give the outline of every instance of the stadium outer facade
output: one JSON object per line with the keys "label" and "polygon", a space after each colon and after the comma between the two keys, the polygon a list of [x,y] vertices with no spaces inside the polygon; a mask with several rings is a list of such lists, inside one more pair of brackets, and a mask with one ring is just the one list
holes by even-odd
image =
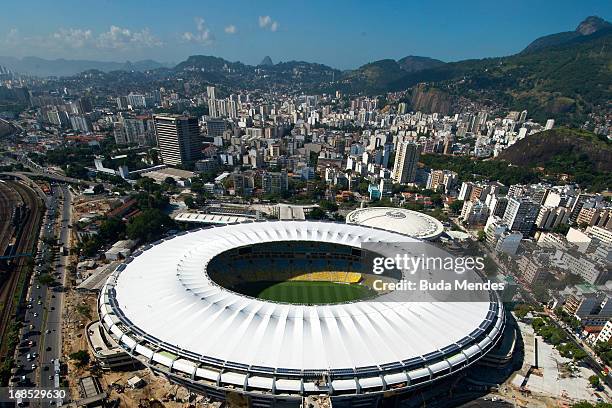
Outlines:
{"label": "stadium outer facade", "polygon": [[214,399],[225,400],[233,393],[248,398],[250,406],[298,406],[306,395],[330,395],[335,406],[376,407],[380,402],[410,398],[410,394],[456,375],[483,357],[500,340],[505,324],[504,310],[496,294],[490,293],[490,302],[436,303],[404,303],[366,300],[332,305],[298,305],[264,301],[232,292],[211,281],[206,272],[207,263],[215,256],[229,249],[265,242],[284,241],[331,242],[357,248],[365,241],[412,242],[412,238],[374,228],[325,222],[283,221],[257,221],[221,227],[206,227],[179,234],[143,247],[126,260],[108,279],[99,297],[98,310],[103,327],[127,352],[158,374]]}

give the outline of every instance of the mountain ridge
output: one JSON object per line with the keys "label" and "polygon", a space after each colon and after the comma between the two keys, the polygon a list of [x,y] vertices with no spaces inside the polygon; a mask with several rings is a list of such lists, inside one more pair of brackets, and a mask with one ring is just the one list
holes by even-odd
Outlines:
{"label": "mountain ridge", "polygon": [[540,37],[530,43],[521,53],[527,53],[536,51],[548,47],[561,45],[580,37],[590,35],[602,30],[611,28],[612,24],[596,16],[589,16],[579,24],[574,31],[561,32]]}
{"label": "mountain ridge", "polygon": [[274,64],[270,56],[265,56],[262,60],[258,65],[261,66],[269,66],[274,65]]}
{"label": "mountain ridge", "polygon": [[172,66],[172,64],[162,63],[149,59],[134,61],[117,62],[115,61],[101,61],[81,59],[66,59],[62,58],[54,59],[48,59],[32,56],[28,56],[21,58],[6,56],[0,56],[0,64],[15,72],[37,76],[72,76],[88,70],[98,70],[103,72],[107,72],[120,70],[129,71],[144,71],[161,68],[166,68]]}
{"label": "mountain ridge", "polygon": [[[153,80],[170,77],[188,78],[229,87],[288,87],[306,92],[341,92],[377,95],[393,92],[405,92],[402,100],[410,103],[412,109],[427,112],[434,110],[444,113],[454,111],[466,100],[483,107],[506,110],[528,110],[531,119],[542,121],[554,116],[561,123],[577,124],[586,122],[591,111],[611,109],[612,91],[607,85],[612,74],[612,24],[598,17],[590,16],[580,23],[574,31],[554,34],[536,39],[521,52],[508,56],[448,62],[418,56],[372,61],[355,69],[342,71],[323,64],[300,61],[271,62],[271,58],[263,58],[264,65],[251,65],[210,55],[194,55],[170,68],[155,68],[143,77],[137,70],[146,68],[148,62],[124,63],[118,68],[130,68],[132,78],[149,78]],[[122,80],[122,86],[129,85],[130,73],[107,76],[108,80]],[[5,65],[13,71],[20,71],[0,58],[0,65]],[[97,76],[98,82],[105,79]]]}

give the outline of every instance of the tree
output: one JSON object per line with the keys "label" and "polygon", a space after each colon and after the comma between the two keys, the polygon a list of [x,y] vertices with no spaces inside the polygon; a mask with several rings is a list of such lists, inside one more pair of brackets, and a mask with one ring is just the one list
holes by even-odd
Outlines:
{"label": "tree", "polygon": [[531,311],[531,307],[528,305],[524,303],[516,305],[513,311],[517,318],[522,319]]}
{"label": "tree", "polygon": [[323,200],[319,202],[319,207],[325,211],[336,212],[338,209],[338,205],[334,202],[332,202],[327,200]]}
{"label": "tree", "polygon": [[486,238],[486,235],[484,231],[483,230],[479,230],[477,234],[477,238],[479,242],[484,242]]}
{"label": "tree", "polygon": [[574,361],[579,361],[584,360],[587,356],[587,354],[583,349],[579,348],[575,348],[574,352],[573,353],[573,357]]}
{"label": "tree", "polygon": [[162,234],[174,226],[174,221],[167,215],[158,209],[147,209],[137,216],[133,218],[127,227],[127,234],[130,239],[141,239],[147,241],[157,240]]}
{"label": "tree", "polygon": [[101,184],[96,184],[93,189],[94,194],[100,194],[104,193],[105,190],[103,185]]}
{"label": "tree", "polygon": [[326,216],[325,211],[318,207],[314,208],[308,212],[307,217],[309,219],[313,219],[317,220],[326,219]]}
{"label": "tree", "polygon": [[154,149],[150,149],[147,153],[147,156],[150,162],[154,165],[158,165],[162,162],[160,160],[158,151]]}
{"label": "tree", "polygon": [[532,293],[536,300],[543,304],[547,303],[550,300],[550,296],[548,292],[548,288],[540,284],[537,284],[532,286]]}
{"label": "tree", "polygon": [[437,207],[441,207],[443,204],[443,200],[441,194],[437,193],[433,193],[430,197],[430,198],[432,202],[433,206]]}
{"label": "tree", "polygon": [[192,181],[190,188],[193,193],[201,194],[205,192],[204,188],[204,184],[200,181],[194,181],[193,183]]}
{"label": "tree", "polygon": [[600,386],[600,380],[598,376],[597,375],[593,375],[588,378],[589,382],[592,387],[597,388]]}
{"label": "tree", "polygon": [[125,225],[119,218],[115,217],[111,217],[102,221],[100,225],[100,231],[99,233],[100,237],[106,241],[116,240],[120,237],[125,233]]}
{"label": "tree", "polygon": [[162,190],[161,189],[161,187],[154,182],[156,181],[148,177],[140,177],[136,182],[136,188],[144,190],[150,193],[153,192]]}
{"label": "tree", "polygon": [[41,285],[51,285],[55,281],[53,277],[51,275],[47,274],[42,274],[38,276],[38,280]]}
{"label": "tree", "polygon": [[176,186],[177,184],[176,180],[172,177],[169,176],[164,179],[164,183],[169,185],[172,186]]}
{"label": "tree", "polygon": [[166,207],[169,203],[168,197],[164,195],[159,192],[155,192],[154,194],[149,194],[142,192],[131,197],[136,198],[138,207],[143,210],[145,209],[152,208],[162,209]]}
{"label": "tree", "polygon": [[463,207],[464,201],[462,200],[456,200],[449,204],[449,209],[455,214],[459,213]]}
{"label": "tree", "polygon": [[71,164],[66,167],[65,172],[66,176],[74,178],[82,179],[86,179],[88,175],[88,170],[83,166],[79,164]]}
{"label": "tree", "polygon": [[85,350],[81,350],[70,354],[69,357],[72,360],[74,360],[77,367],[83,367],[87,365],[89,363],[90,359],[89,353]]}
{"label": "tree", "polygon": [[184,198],[184,202],[187,207],[191,209],[197,208],[197,206],[196,202],[193,197],[189,196],[188,196]]}
{"label": "tree", "polygon": [[612,344],[611,344],[607,342],[603,342],[599,341],[595,346],[594,349],[597,355],[608,365],[612,365]]}
{"label": "tree", "polygon": [[91,310],[89,306],[85,304],[80,304],[75,307],[77,312],[88,319],[91,319]]}
{"label": "tree", "polygon": [[93,236],[84,238],[78,245],[78,249],[80,254],[86,257],[90,257],[94,255],[100,248],[102,244],[100,237],[95,235]]}

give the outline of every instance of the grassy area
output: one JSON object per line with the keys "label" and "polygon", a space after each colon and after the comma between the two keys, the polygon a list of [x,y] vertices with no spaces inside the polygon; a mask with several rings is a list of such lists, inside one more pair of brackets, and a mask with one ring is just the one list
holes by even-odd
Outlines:
{"label": "grassy area", "polygon": [[354,284],[354,285],[329,282],[288,281],[284,282],[245,282],[234,288],[235,291],[254,297],[266,300],[291,303],[312,304],[321,304],[338,303],[362,299],[374,295],[373,291],[365,286]]}

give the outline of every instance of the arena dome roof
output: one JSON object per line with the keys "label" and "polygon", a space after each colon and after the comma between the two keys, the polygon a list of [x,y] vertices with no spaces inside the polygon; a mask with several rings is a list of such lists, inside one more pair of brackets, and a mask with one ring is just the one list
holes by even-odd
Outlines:
{"label": "arena dome roof", "polygon": [[366,386],[382,386],[384,377],[385,384],[408,383],[412,376],[430,378],[475,361],[497,341],[503,329],[503,310],[496,298],[486,302],[400,302],[365,300],[349,303],[322,305],[304,305],[270,302],[241,295],[219,286],[210,279],[206,271],[207,264],[216,255],[233,248],[265,242],[286,241],[303,241],[328,242],[358,247],[364,242],[412,242],[413,238],[378,229],[335,223],[295,221],[265,221],[203,228],[158,241],[137,251],[111,275],[99,297],[99,313],[105,329],[130,353],[151,363],[170,368],[172,372],[181,372],[192,381],[202,378],[221,384],[268,389],[274,375],[274,389],[296,392],[316,385],[291,377],[308,371],[327,372],[346,379],[334,380],[335,386],[356,393],[365,392]]}
{"label": "arena dome roof", "polygon": [[440,236],[444,230],[442,223],[433,217],[422,213],[401,208],[381,207],[368,207],[354,210],[347,215],[346,220],[347,223],[379,228],[421,239],[428,240],[433,240]]}

